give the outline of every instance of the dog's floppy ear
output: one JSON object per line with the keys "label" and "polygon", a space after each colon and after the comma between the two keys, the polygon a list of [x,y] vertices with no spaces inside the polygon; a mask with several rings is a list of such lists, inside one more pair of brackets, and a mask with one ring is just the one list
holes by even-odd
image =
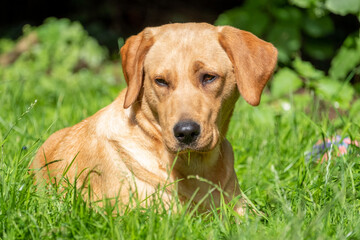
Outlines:
{"label": "dog's floppy ear", "polygon": [[121,49],[120,51],[122,62],[122,66],[125,79],[128,86],[125,98],[124,104],[124,108],[127,108],[135,102],[140,92],[142,86],[143,76],[143,66],[145,57],[147,53],[153,44],[154,41],[151,33],[149,29],[145,29],[145,30],[138,34],[129,38]]}
{"label": "dog's floppy ear", "polygon": [[229,26],[219,27],[219,41],[223,49],[224,49],[232,63],[234,68],[237,85],[240,92],[244,99],[250,104],[254,106],[258,105],[260,101],[262,91],[270,77],[271,77],[276,65],[277,59],[277,49],[270,43],[264,41],[249,32],[240,30]]}

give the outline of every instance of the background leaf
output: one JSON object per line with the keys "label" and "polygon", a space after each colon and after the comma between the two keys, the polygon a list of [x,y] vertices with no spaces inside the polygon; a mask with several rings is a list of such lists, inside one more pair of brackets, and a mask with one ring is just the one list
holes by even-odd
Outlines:
{"label": "background leaf", "polygon": [[350,13],[357,14],[359,13],[360,9],[360,1],[358,0],[327,0],[325,4],[326,8],[332,12],[343,16]]}
{"label": "background leaf", "polygon": [[278,50],[278,59],[280,62],[287,63],[291,60],[291,54],[296,51],[300,49],[301,43],[301,35],[299,29],[295,28],[290,25],[284,24],[276,24],[272,29],[268,36],[268,40],[274,44]]}
{"label": "background leaf", "polygon": [[328,35],[334,32],[334,25],[329,15],[324,16],[320,18],[318,18],[312,15],[305,15],[303,24],[302,26],[305,33],[310,36],[316,38],[323,37]]}
{"label": "background leaf", "polygon": [[337,54],[333,59],[331,63],[331,67],[329,71],[330,76],[335,79],[337,79],[344,80],[350,71],[360,64],[360,39],[358,36],[357,38],[355,34],[347,38]]}
{"label": "background leaf", "polygon": [[293,65],[294,69],[302,76],[307,78],[314,79],[318,79],[324,77],[324,72],[320,70],[315,69],[313,65],[309,62],[305,61],[303,61],[298,57],[294,60]]}
{"label": "background leaf", "polygon": [[236,8],[229,10],[219,16],[217,20],[215,21],[215,25],[230,25],[243,30],[249,31],[258,36],[262,36],[265,30],[270,23],[269,17],[261,11],[257,9],[249,11],[247,8]]}
{"label": "background leaf", "polygon": [[293,92],[299,89],[303,84],[301,80],[296,73],[292,70],[288,68],[283,68],[276,73],[272,82],[271,89],[272,94],[276,97],[280,97]]}
{"label": "background leaf", "polygon": [[326,77],[325,78],[319,79],[316,83],[316,88],[315,90],[318,95],[325,100],[332,102],[337,107],[344,108],[342,109],[347,109],[350,107],[350,103],[353,99],[355,90],[347,83],[340,82]]}

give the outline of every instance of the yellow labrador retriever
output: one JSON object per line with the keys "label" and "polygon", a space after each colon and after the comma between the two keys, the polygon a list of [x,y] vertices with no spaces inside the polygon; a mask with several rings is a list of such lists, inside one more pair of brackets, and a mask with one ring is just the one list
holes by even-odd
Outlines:
{"label": "yellow labrador retriever", "polygon": [[[64,172],[71,182],[76,178],[78,187],[90,182],[94,200],[106,197],[117,197],[124,203],[128,202],[130,191],[136,189],[140,199],[144,199],[156,191],[161,186],[170,181],[177,181],[176,190],[182,201],[192,199],[195,203],[200,201],[216,184],[219,188],[211,193],[215,204],[220,204],[220,188],[224,194],[225,200],[229,201],[240,194],[239,184],[234,169],[234,155],[230,144],[225,137],[235,103],[240,95],[251,105],[258,105],[263,88],[273,73],[277,60],[277,50],[271,44],[261,40],[251,33],[227,26],[216,27],[205,23],[187,23],[183,24],[170,24],[157,27],[147,28],[137,35],[129,38],[121,49],[123,71],[128,86],[115,101],[95,114],[72,127],[63,129],[51,135],[39,150],[31,167],[39,170],[36,178],[50,181],[59,180]],[[239,202],[235,209],[242,215],[245,206]],[[209,198],[201,204],[205,209],[209,208],[211,202]],[[171,190],[164,194],[164,201],[171,199]]]}

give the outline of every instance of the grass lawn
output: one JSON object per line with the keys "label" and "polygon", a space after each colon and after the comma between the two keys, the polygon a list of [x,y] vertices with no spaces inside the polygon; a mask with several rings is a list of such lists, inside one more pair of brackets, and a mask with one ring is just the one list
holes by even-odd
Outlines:
{"label": "grass lawn", "polygon": [[124,87],[124,81],[119,78],[121,71],[120,63],[103,62],[99,64],[94,59],[95,65],[74,71],[75,61],[68,63],[82,54],[80,50],[72,56],[67,48],[53,49],[43,44],[22,55],[18,61],[6,68],[0,66],[0,238],[5,239],[211,239],[360,239],[360,163],[359,150],[353,148],[351,153],[337,157],[337,147],[333,148],[334,155],[327,162],[320,164],[305,155],[319,139],[338,135],[360,140],[359,114],[353,111],[332,114],[329,118],[329,108],[308,94],[287,96],[287,105],[281,100],[273,98],[270,93],[265,93],[261,105],[255,109],[240,99],[236,107],[227,136],[233,146],[235,154],[235,168],[243,192],[259,210],[266,214],[266,219],[249,215],[240,218],[226,206],[212,212],[197,214],[182,208],[176,213],[166,211],[158,201],[147,208],[128,209],[124,214],[113,216],[111,207],[88,207],[74,189],[69,188],[66,195],[54,190],[38,191],[28,170],[28,166],[40,145],[56,130],[72,125],[91,115],[111,102]]}

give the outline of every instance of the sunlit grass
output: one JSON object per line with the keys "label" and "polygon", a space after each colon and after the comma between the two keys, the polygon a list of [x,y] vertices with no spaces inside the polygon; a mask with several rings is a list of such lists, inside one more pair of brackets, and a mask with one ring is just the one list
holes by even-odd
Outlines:
{"label": "sunlit grass", "polygon": [[[305,154],[317,140],[325,136],[356,134],[360,129],[348,119],[328,119],[325,114],[308,114],[292,105],[291,111],[275,110],[267,100],[258,108],[249,107],[242,99],[238,103],[231,124],[228,135],[234,149],[236,162],[235,167],[244,194],[266,215],[266,219],[250,215],[240,218],[227,206],[222,206],[221,210],[200,214],[192,214],[183,206],[176,212],[166,209],[158,198],[145,208],[141,206],[126,210],[123,214],[113,214],[113,209],[109,204],[102,208],[93,203],[91,208],[73,188],[69,188],[66,195],[55,190],[37,191],[33,179],[28,170],[28,166],[41,143],[53,132],[59,129],[76,123],[109,103],[115,98],[120,87],[112,84],[100,83],[102,88],[108,88],[108,92],[101,94],[93,86],[77,88],[65,86],[57,100],[46,104],[47,99],[36,95],[24,99],[21,91],[31,91],[27,89],[18,90],[19,84],[12,81],[1,83],[1,113],[0,122],[1,136],[0,227],[3,239],[34,238],[148,239],[217,239],[221,238],[248,239],[291,239],[356,238],[360,237],[358,227],[360,223],[359,212],[360,203],[359,198],[359,156],[355,153],[333,158],[330,163],[318,164],[311,160],[307,161]],[[348,126],[348,132],[343,132],[344,126]]]}

